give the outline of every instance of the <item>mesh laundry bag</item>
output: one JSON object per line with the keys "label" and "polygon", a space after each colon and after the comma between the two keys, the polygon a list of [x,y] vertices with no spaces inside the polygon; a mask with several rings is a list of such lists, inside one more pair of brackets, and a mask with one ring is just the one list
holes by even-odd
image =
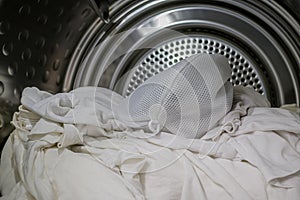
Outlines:
{"label": "mesh laundry bag", "polygon": [[162,130],[188,138],[199,138],[210,129],[214,127],[221,118],[230,110],[232,105],[233,91],[232,85],[227,81],[230,76],[231,72],[227,59],[224,56],[204,54],[197,54],[183,60],[172,67],[150,78],[138,87],[129,97],[125,99],[115,111],[120,119],[133,127],[143,127],[155,133],[157,133]]}

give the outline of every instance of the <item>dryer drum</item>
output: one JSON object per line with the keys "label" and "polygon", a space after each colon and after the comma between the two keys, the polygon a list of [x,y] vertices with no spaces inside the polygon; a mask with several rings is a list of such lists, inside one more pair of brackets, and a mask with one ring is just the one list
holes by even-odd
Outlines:
{"label": "dryer drum", "polygon": [[[63,0],[59,1],[41,0],[1,0],[0,5],[0,92],[1,112],[0,125],[3,138],[10,130],[8,123],[19,102],[22,89],[27,86],[35,86],[53,93],[70,90],[76,87],[94,85],[111,88],[125,95],[129,95],[140,84],[148,78],[160,72],[192,54],[201,53],[221,54],[227,57],[232,69],[232,75],[230,79],[233,85],[249,85],[262,94],[266,95],[274,106],[290,103],[300,103],[299,85],[300,71],[300,35],[299,14],[300,4],[298,0],[285,1],[239,0],[118,0],[107,0],[105,5],[109,5],[109,15],[105,12],[101,19],[97,17],[88,0]],[[104,17],[110,19],[103,21]]]}

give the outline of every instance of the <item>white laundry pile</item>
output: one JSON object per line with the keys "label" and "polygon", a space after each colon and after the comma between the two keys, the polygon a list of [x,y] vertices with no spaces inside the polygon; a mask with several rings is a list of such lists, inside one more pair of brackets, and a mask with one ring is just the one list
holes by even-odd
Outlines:
{"label": "white laundry pile", "polygon": [[[219,119],[210,124],[208,131],[192,138],[164,127],[168,121],[160,122],[170,111],[158,105],[159,115],[150,113],[150,117],[139,120],[132,115],[120,115],[120,105],[131,100],[107,89],[94,87],[85,87],[76,89],[68,93],[52,95],[34,88],[26,88],[23,93],[22,105],[14,116],[13,123],[16,128],[9,138],[2,152],[0,170],[0,189],[3,196],[0,199],[36,199],[40,200],[67,199],[173,199],[191,200],[208,199],[287,199],[297,200],[300,196],[300,116],[294,112],[278,108],[271,108],[265,97],[257,93],[253,89],[238,86],[233,90],[223,88],[226,94],[233,94],[233,106],[228,113],[226,108],[216,110],[225,115],[216,115]],[[219,89],[209,91],[218,99]],[[225,106],[230,101],[229,97],[224,101]],[[159,101],[153,104],[163,105]],[[220,84],[227,84],[220,80]],[[188,114],[184,119],[188,120]]]}

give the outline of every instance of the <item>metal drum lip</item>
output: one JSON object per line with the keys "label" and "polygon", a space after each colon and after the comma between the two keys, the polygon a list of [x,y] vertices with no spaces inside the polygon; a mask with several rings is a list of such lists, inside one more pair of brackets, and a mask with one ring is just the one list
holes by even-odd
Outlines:
{"label": "metal drum lip", "polygon": [[[299,103],[299,85],[297,80],[296,77],[292,77],[292,81],[295,89],[296,96],[298,97],[297,100],[298,105]],[[93,33],[97,32],[97,28],[98,30],[100,29],[99,25],[102,24],[97,20],[96,20],[92,27],[93,27],[92,31]],[[64,85],[65,90],[69,90],[71,88],[69,82],[68,84]],[[126,19],[127,21],[130,16],[129,14],[124,20],[120,22],[121,25],[124,24],[125,19]],[[281,103],[284,103],[284,99],[285,97],[281,95],[279,98],[280,98]],[[154,5],[158,2],[160,3],[166,1],[154,1],[153,0],[152,5]],[[281,89],[283,88],[278,87],[277,89],[281,90],[279,94],[283,94],[285,92]],[[142,1],[142,2],[136,5],[136,7],[138,7],[144,3],[148,1]],[[292,68],[288,68],[288,69],[292,75],[294,71]],[[122,17],[118,16],[120,17],[114,20],[115,23],[118,20],[122,20]],[[73,58],[75,57],[76,59],[76,55],[79,55],[83,52],[79,52],[79,54],[74,55]],[[228,10],[223,8],[219,9],[216,10],[220,10],[222,9],[228,12]],[[237,2],[236,1],[232,1],[232,3],[237,4]],[[214,7],[219,8],[215,5],[211,6],[209,7]],[[277,82],[281,79],[274,77],[278,80],[275,82]],[[118,31],[122,28],[119,28],[114,31]],[[243,5],[245,5],[239,2],[238,2],[239,4]],[[122,7],[120,4],[119,7]],[[107,34],[107,32],[103,33],[106,34]],[[276,5],[277,7],[280,5]],[[134,9],[136,8],[132,8],[130,9]],[[294,53],[296,54],[296,50]],[[289,41],[288,39],[286,40]],[[291,48],[294,49],[296,48]],[[78,86],[80,85],[75,85]],[[130,2],[129,0],[128,2]],[[271,4],[270,2],[269,4]],[[292,18],[291,16],[290,18]],[[288,43],[290,42],[286,42]],[[278,84],[280,84],[279,82]],[[67,74],[68,76],[68,73]]]}

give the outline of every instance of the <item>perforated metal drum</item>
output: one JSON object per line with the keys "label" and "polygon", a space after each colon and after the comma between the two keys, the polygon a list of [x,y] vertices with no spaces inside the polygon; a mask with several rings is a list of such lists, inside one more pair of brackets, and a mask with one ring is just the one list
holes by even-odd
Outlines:
{"label": "perforated metal drum", "polygon": [[265,78],[261,71],[255,68],[253,62],[248,57],[246,53],[241,50],[226,43],[215,39],[205,37],[193,36],[188,37],[174,40],[165,43],[158,47],[154,50],[147,53],[141,58],[138,65],[131,75],[126,92],[127,96],[143,82],[152,76],[172,66],[182,60],[190,56],[198,53],[217,54],[225,56],[228,60],[232,69],[232,76],[229,80],[235,85],[243,85],[245,86],[250,85],[257,91],[264,95],[267,88],[265,81],[264,83]]}

